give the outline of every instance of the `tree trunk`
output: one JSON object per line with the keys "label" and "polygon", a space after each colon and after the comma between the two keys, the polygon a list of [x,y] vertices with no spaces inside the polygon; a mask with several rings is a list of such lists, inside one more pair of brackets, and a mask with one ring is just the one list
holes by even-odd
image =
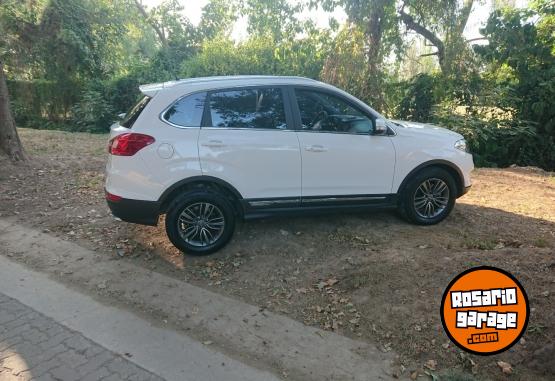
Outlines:
{"label": "tree trunk", "polygon": [[161,26],[154,20],[149,17],[148,13],[140,0],[133,0],[139,12],[147,23],[152,27],[160,40],[163,47],[167,47],[168,43],[165,32]]}
{"label": "tree trunk", "polygon": [[445,64],[445,46],[442,40],[431,31],[422,25],[415,21],[412,16],[404,12],[404,9],[400,9],[399,14],[401,19],[407,28],[412,30],[422,36],[435,46],[437,50],[433,55],[437,55],[439,63],[441,69],[444,74],[448,71]]}
{"label": "tree trunk", "polygon": [[13,161],[22,161],[26,160],[22,145],[18,135],[13,117],[11,113],[6,79],[3,68],[3,64],[0,60],[0,151],[8,156]]}

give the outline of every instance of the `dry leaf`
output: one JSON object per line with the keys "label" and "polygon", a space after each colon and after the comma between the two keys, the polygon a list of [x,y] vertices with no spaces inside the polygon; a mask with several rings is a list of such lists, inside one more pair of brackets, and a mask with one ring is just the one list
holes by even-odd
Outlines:
{"label": "dry leaf", "polygon": [[432,359],[429,360],[424,364],[425,368],[432,370],[436,370],[437,365],[437,361]]}
{"label": "dry leaf", "polygon": [[498,361],[497,364],[505,375],[506,373],[507,375],[512,374],[513,370],[512,366],[508,363],[503,361]]}

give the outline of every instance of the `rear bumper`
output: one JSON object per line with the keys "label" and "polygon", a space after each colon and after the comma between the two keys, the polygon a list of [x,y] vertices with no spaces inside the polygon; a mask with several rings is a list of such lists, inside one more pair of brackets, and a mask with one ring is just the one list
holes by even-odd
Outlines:
{"label": "rear bumper", "polygon": [[113,215],[124,221],[139,224],[155,226],[157,225],[160,212],[160,203],[156,201],[151,201],[135,200],[122,198],[121,200],[117,201],[106,200]]}

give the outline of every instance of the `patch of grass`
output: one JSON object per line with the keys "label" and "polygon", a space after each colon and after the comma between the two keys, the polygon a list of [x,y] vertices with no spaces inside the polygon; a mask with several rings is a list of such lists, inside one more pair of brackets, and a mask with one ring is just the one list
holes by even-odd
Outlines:
{"label": "patch of grass", "polygon": [[538,324],[530,324],[527,330],[528,333],[538,335],[543,335],[545,331],[546,327],[542,325]]}
{"label": "patch of grass", "polygon": [[496,247],[497,243],[497,240],[487,239],[468,238],[463,241],[462,246],[464,248],[469,249],[488,250],[492,250]]}
{"label": "patch of grass", "polygon": [[448,370],[443,373],[438,375],[437,376],[437,380],[440,381],[479,381],[476,377],[471,374],[462,372],[457,370]]}
{"label": "patch of grass", "polygon": [[540,248],[546,248],[550,246],[547,240],[543,238],[539,238],[534,242],[534,246]]}
{"label": "patch of grass", "polygon": [[356,274],[351,277],[350,277],[346,283],[347,283],[347,287],[351,289],[357,289],[365,286],[370,283],[369,275],[367,274]]}

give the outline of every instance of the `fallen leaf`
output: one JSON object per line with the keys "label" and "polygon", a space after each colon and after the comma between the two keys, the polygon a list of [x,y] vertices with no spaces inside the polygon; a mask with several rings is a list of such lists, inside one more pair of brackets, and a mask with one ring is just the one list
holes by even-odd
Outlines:
{"label": "fallen leaf", "polygon": [[503,373],[508,375],[511,374],[512,374],[513,370],[512,365],[508,363],[503,361],[498,361],[497,364]]}
{"label": "fallen leaf", "polygon": [[430,359],[425,363],[424,367],[431,370],[436,370],[437,365],[437,361],[432,359]]}

